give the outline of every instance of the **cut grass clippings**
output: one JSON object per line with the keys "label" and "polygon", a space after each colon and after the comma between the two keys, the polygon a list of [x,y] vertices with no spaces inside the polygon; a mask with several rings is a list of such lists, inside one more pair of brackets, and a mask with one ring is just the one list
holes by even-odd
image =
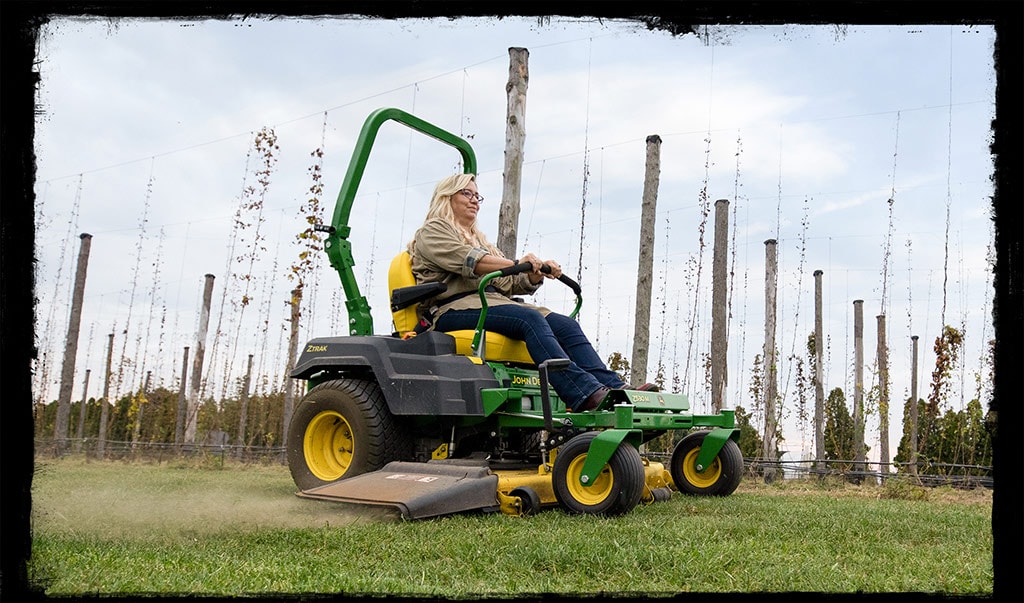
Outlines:
{"label": "cut grass clippings", "polygon": [[623,517],[570,516],[555,508],[525,519],[493,514],[467,514],[407,522],[388,510],[297,498],[286,466],[123,463],[66,459],[38,461],[33,483],[31,583],[47,595],[156,593],[236,596],[281,593],[388,594],[451,597],[527,595],[541,593],[638,593],[653,595],[686,592],[917,592],[973,595],[992,593],[991,492],[868,486],[811,482],[771,484],[746,481],[729,497],[688,497],[676,492],[668,502],[639,506]]}

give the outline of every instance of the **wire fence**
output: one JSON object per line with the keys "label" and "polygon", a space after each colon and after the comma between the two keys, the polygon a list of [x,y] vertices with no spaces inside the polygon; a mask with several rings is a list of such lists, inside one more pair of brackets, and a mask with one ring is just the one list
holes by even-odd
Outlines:
{"label": "wire fence", "polygon": [[36,438],[34,442],[36,458],[80,457],[101,460],[160,462],[176,460],[209,460],[222,462],[229,460],[244,464],[285,464],[287,460],[285,446],[254,446],[234,445],[223,442],[210,442],[183,444],[148,442],[106,441],[101,447],[98,439],[67,439],[62,444],[51,438]]}
{"label": "wire fence", "polygon": [[[842,460],[772,460],[744,458],[744,477],[768,481],[817,478],[838,478],[849,482],[880,485],[889,480],[928,487],[949,486],[963,489],[992,488],[994,484],[992,466],[939,463],[918,464],[922,468],[927,467],[928,473],[913,474],[909,463],[895,463],[881,464],[877,462]],[[105,460],[159,462],[178,460],[199,460],[223,463],[229,461],[244,464],[287,464],[286,448],[282,446],[249,446],[228,444],[225,438],[214,437],[198,444],[183,444],[144,442],[105,441],[100,452],[99,440],[93,438],[79,439],[67,439],[62,444],[51,438],[35,438],[34,451],[37,458],[81,457]],[[645,457],[668,464],[671,460],[671,452],[644,452]]]}

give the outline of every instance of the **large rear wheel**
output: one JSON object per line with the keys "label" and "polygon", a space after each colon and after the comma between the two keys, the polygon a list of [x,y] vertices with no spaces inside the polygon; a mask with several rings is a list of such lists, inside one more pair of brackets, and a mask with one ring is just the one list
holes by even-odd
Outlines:
{"label": "large rear wheel", "polygon": [[732,440],[727,440],[723,448],[704,471],[697,470],[697,458],[708,431],[699,431],[688,435],[676,445],[671,458],[670,469],[673,480],[679,491],[689,494],[723,496],[728,495],[735,491],[741,480],[743,468],[742,454],[737,444]]}
{"label": "large rear wheel", "polygon": [[338,379],[319,384],[308,392],[300,402],[291,419],[288,432],[287,455],[290,472],[299,490],[306,490],[381,468],[390,461],[408,458],[411,445],[388,408],[378,385],[371,381],[352,379]]}
{"label": "large rear wheel", "polygon": [[636,448],[626,443],[619,446],[611,458],[591,484],[584,486],[580,481],[590,445],[599,432],[587,432],[573,438],[559,448],[553,467],[553,488],[556,499],[567,512],[577,514],[621,515],[632,510],[641,499],[644,485],[644,471],[643,462]]}

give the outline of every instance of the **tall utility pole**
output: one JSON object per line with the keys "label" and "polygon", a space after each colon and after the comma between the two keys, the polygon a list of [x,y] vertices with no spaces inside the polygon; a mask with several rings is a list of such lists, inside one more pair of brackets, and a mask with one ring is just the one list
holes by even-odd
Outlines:
{"label": "tall utility pole", "polygon": [[294,407],[294,390],[293,381],[289,376],[296,362],[299,337],[300,308],[302,296],[302,288],[298,287],[292,290],[290,299],[291,319],[291,327],[289,340],[287,365],[285,372],[284,403],[281,445],[287,446],[290,421]]}
{"label": "tall utility pole", "polygon": [[865,468],[863,463],[865,459],[864,434],[863,387],[863,300],[854,300],[854,331],[855,363],[854,372],[855,376],[854,399],[854,438],[855,456],[854,460],[859,472]]}
{"label": "tall utility pole", "polygon": [[880,464],[879,468],[884,480],[889,471],[891,460],[889,446],[889,392],[888,369],[888,351],[885,331],[886,325],[885,314],[876,316],[877,324],[877,357],[879,376],[879,402],[878,406],[880,421]]}
{"label": "tall utility pole", "polygon": [[823,365],[823,351],[824,345],[822,319],[822,270],[817,270],[813,273],[815,281],[815,324],[814,375],[815,397],[814,427],[815,431],[815,448],[816,468],[821,476],[825,475],[824,424],[824,400]]}
{"label": "tall utility pole", "polygon": [[80,236],[81,244],[78,259],[72,299],[70,318],[65,347],[54,434],[55,443],[59,453],[64,453],[67,445],[71,401],[81,319],[81,315],[87,269],[92,235],[83,232]]}
{"label": "tall utility pole", "polygon": [[213,285],[215,277],[211,274],[206,274],[203,298],[196,344],[196,352],[194,357],[191,384],[185,421],[184,438],[184,444],[194,444],[196,435],[200,391],[207,333],[208,328]]}
{"label": "tall utility pole", "polygon": [[101,407],[99,432],[97,444],[97,456],[102,459],[105,454],[105,447],[109,408],[110,407],[109,396],[112,360],[115,334],[113,332],[108,335],[108,351],[105,368],[103,393]]}
{"label": "tall utility pole", "polygon": [[649,346],[650,309],[651,305],[657,197],[660,177],[660,152],[661,138],[657,134],[646,137],[646,163],[642,202],[639,245],[635,313],[635,330],[630,364],[631,370],[630,381],[637,386],[647,381]]}
{"label": "tall utility pole", "polygon": [[[777,395],[777,363],[775,338],[776,332],[777,284],[777,240],[768,238],[765,242],[766,252],[765,292],[765,328],[764,363],[765,385],[764,389],[765,429],[763,440],[762,457],[767,461],[776,461],[776,452],[777,412],[775,407]],[[775,476],[775,470],[770,467],[765,470],[765,480],[771,482]]]}
{"label": "tall utility pole", "polygon": [[720,412],[726,399],[725,392],[727,384],[727,345],[728,341],[727,322],[727,289],[728,273],[727,264],[728,242],[728,214],[729,200],[720,198],[715,204],[715,228],[714,232],[712,310],[711,355],[711,403],[714,414]]}
{"label": "tall utility pole", "polygon": [[524,48],[511,47],[509,50],[510,60],[508,81],[506,86],[507,98],[507,116],[502,204],[499,211],[496,247],[509,259],[517,258],[517,239],[520,205],[523,150],[525,134],[526,95],[529,81],[528,63],[529,51]]}

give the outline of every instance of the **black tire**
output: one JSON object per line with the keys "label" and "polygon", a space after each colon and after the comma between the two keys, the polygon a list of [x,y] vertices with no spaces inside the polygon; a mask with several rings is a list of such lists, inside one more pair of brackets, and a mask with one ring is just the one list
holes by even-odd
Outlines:
{"label": "black tire", "polygon": [[555,496],[562,508],[572,514],[596,514],[610,516],[625,514],[633,509],[640,501],[644,486],[644,466],[638,451],[630,444],[624,443],[618,447],[593,484],[586,487],[580,484],[579,479],[592,440],[597,436],[599,432],[587,432],[573,438],[559,448],[553,467],[553,488]]}
{"label": "black tire", "polygon": [[737,444],[731,439],[726,441],[725,445],[706,470],[698,471],[696,467],[696,460],[705,437],[709,431],[699,431],[688,435],[675,446],[670,463],[670,472],[677,489],[685,494],[712,496],[726,496],[735,491],[741,480],[743,469],[743,461],[742,454]]}
{"label": "black tire", "polygon": [[355,379],[338,379],[319,384],[308,392],[299,403],[291,419],[288,431],[287,456],[290,471],[296,485],[303,491],[367,472],[377,470],[392,460],[404,460],[410,457],[411,443],[389,410],[379,387],[375,382]]}
{"label": "black tire", "polygon": [[520,516],[524,517],[536,514],[541,510],[541,501],[537,492],[532,488],[528,486],[521,486],[512,490],[509,495],[513,497],[519,497],[521,502],[520,512]]}

